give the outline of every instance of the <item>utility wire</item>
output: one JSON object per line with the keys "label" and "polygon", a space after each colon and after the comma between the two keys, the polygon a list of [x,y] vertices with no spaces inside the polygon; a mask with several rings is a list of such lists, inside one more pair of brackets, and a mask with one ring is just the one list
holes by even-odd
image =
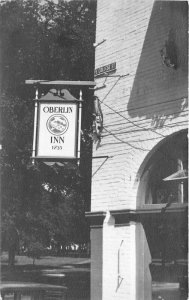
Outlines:
{"label": "utility wire", "polygon": [[[130,150],[128,149],[133,148],[137,150],[148,151],[148,152],[152,149],[146,149],[139,147],[134,146],[130,144],[130,143],[123,140],[117,137],[116,134],[115,134],[110,131],[104,126],[103,125],[103,129],[111,135],[115,137],[114,138],[121,142],[122,143],[127,144],[130,148],[124,150]],[[166,155],[161,151],[158,149],[156,150],[161,153],[164,157]],[[170,155],[167,155],[171,158],[169,159],[175,162],[175,158],[174,160]],[[149,129],[145,128],[142,127],[143,130],[147,130]],[[118,155],[110,156],[112,157],[120,155],[119,153]],[[121,115],[124,119],[125,117]],[[91,113],[90,113],[91,115],[93,114]],[[100,99],[99,100],[101,103]],[[106,105],[105,103],[104,105]],[[149,130],[151,130],[150,128]],[[132,132],[131,130],[130,132]],[[139,140],[138,142],[140,142]]]}
{"label": "utility wire", "polygon": [[[127,142],[121,139],[120,139],[115,135],[109,131],[105,128],[104,129],[112,135],[116,139],[122,143],[127,144],[128,146],[133,148],[137,150],[148,151],[148,152],[152,149],[146,149],[139,147],[131,145],[130,142]],[[175,161],[175,160],[177,160],[170,155],[171,154],[165,153],[159,149],[156,149],[157,153],[158,152],[162,155],[167,159],[168,158],[175,163]],[[126,153],[120,153],[122,154],[111,155],[111,158],[122,155],[126,155]],[[130,148],[126,149],[124,150],[130,150]],[[138,142],[140,142],[139,140]]]}
{"label": "utility wire", "polygon": [[[142,126],[137,123],[138,126],[135,126],[140,129],[133,130],[133,126],[128,124],[131,122],[117,122],[115,123],[110,123],[106,124],[106,127],[109,128],[113,128],[119,126],[123,127],[116,130],[125,129],[130,130],[130,132],[135,131],[148,131],[152,129],[147,125],[151,125],[151,122],[147,122],[139,123],[145,126]],[[174,125],[168,124],[164,124],[162,123],[168,119],[164,119],[166,120],[161,120],[162,122],[159,121],[160,124],[159,124],[157,128],[162,129],[166,127],[170,127]],[[175,125],[182,123],[187,123],[187,120],[182,120],[184,121],[179,121],[172,124],[176,124]]]}
{"label": "utility wire", "polygon": [[[128,140],[127,144],[128,143],[136,143],[149,141],[158,140],[162,138],[160,137],[156,137],[152,138],[147,138],[149,139],[145,138],[144,138],[140,140]],[[110,136],[112,136],[114,134],[115,137],[121,141],[123,142],[125,141],[120,138],[116,136],[118,135],[116,134],[113,133],[109,134],[105,137]],[[106,136],[102,136],[102,138],[104,137]]]}
{"label": "utility wire", "polygon": [[146,151],[150,151],[150,149],[143,149],[143,148],[131,145],[130,143],[123,140],[117,137],[115,134],[108,130],[103,126],[103,129],[106,131],[116,139],[122,143],[126,144],[131,147],[138,150]]}
{"label": "utility wire", "polygon": [[[113,86],[112,86],[108,92],[101,101],[104,102],[104,101],[113,89],[117,84],[121,78],[123,78],[129,75],[130,74],[126,74],[122,75],[115,76],[118,77],[117,81],[115,82]],[[106,78],[103,84],[105,84],[106,81],[108,77],[112,77],[110,76],[106,76]]]}
{"label": "utility wire", "polygon": [[[99,99],[100,102],[111,110],[115,113],[120,116],[126,120],[130,123],[139,128],[144,129],[146,128],[143,127],[138,125],[134,122],[130,120],[115,110],[108,105],[104,103]],[[148,129],[155,133],[161,136],[162,137],[166,137],[166,136],[160,133],[159,133],[152,129]]]}
{"label": "utility wire", "polygon": [[119,77],[112,87],[110,89],[107,94],[106,94],[102,100],[103,103],[104,101],[113,89],[117,84],[121,78],[122,77]]}
{"label": "utility wire", "polygon": [[[164,114],[165,110],[170,110],[173,108],[169,106],[170,107],[166,106],[168,107],[163,107],[159,110],[155,110],[145,114],[147,115],[147,114],[152,115],[154,115],[154,117],[157,115],[161,115],[162,113],[162,117],[168,116],[172,116],[173,114],[188,113],[189,109],[182,110],[182,112],[178,107],[178,109],[171,113],[165,113]],[[118,110],[120,111],[116,111],[119,113],[130,112],[130,110]],[[106,113],[106,115],[113,115],[113,112],[108,112],[110,113]],[[144,113],[139,113],[139,112],[137,113],[136,111],[136,116],[140,114],[143,115],[144,115]],[[150,117],[146,117],[146,119],[151,119]],[[145,119],[140,120],[142,121]]]}
{"label": "utility wire", "polygon": [[[106,124],[106,127],[114,127],[118,125],[123,126],[121,125],[126,125],[129,123],[122,122],[118,122],[120,123]],[[137,131],[150,130],[150,128],[148,127],[142,127],[141,129],[131,130],[129,131]],[[178,121],[174,123],[171,123],[175,125],[182,123],[188,123],[188,121],[186,120],[182,120],[184,121]],[[170,127],[174,125],[163,124],[161,127],[161,128],[166,127]],[[149,125],[150,122],[146,123],[147,122],[141,124]],[[129,127],[127,126],[123,128],[127,129],[125,128],[129,129],[131,127]],[[167,120],[166,118],[165,122]],[[116,129],[119,130],[121,129]]]}
{"label": "utility wire", "polygon": [[183,100],[188,98],[186,97],[182,97],[182,99],[178,98],[179,99],[174,99],[161,102],[150,104],[134,108],[126,109],[120,112],[130,111],[144,109],[148,107],[156,106],[159,105],[167,103],[170,103]]}
{"label": "utility wire", "polygon": [[[133,122],[133,121],[130,120],[115,110],[108,105],[103,102],[107,96],[112,90],[118,82],[120,78],[122,78],[128,75],[126,74],[124,75],[120,76],[113,86],[108,92],[102,100],[99,99],[99,101],[115,113],[117,114],[132,124],[137,127],[140,128],[144,129],[145,128],[141,127]],[[159,133],[152,129],[149,129],[153,132],[163,137],[167,137],[166,136],[160,133]]]}
{"label": "utility wire", "polygon": [[[110,157],[106,157],[105,160],[101,163],[101,165],[97,168],[97,170],[92,174],[92,179],[98,171],[102,168],[103,165],[105,164],[108,159],[108,158],[110,158]],[[112,157],[112,156],[111,156]]]}
{"label": "utility wire", "polygon": [[[113,133],[119,135],[130,133],[128,134],[134,133],[138,133],[144,131],[148,131],[151,129],[145,128],[144,129],[140,129],[125,131],[121,131],[120,133],[120,129],[113,130],[115,131],[117,131]],[[183,121],[179,122],[173,124],[175,125],[170,126],[172,125],[164,125],[163,124],[162,129],[163,127],[172,128],[176,126],[180,126],[179,125],[180,123],[184,123],[188,124],[188,122],[186,121]],[[110,135],[111,134],[103,134],[102,137],[106,137]],[[106,126],[106,128],[108,127],[110,126]],[[182,124],[180,125],[181,127],[182,125]],[[118,123],[117,125],[119,125]]]}
{"label": "utility wire", "polygon": [[[129,75],[130,74],[124,74],[126,75],[121,75],[108,92],[101,101],[99,98],[99,101],[115,113],[123,118],[128,121],[128,122],[141,129],[146,130],[146,128],[142,127],[143,126],[138,125],[134,122],[130,120],[117,111],[112,108],[108,105],[104,103],[104,101],[106,98],[110,93],[119,81],[120,79]],[[166,136],[162,134],[151,128],[147,129],[149,130],[157,134],[162,137],[166,137]],[[129,110],[123,110],[126,111],[131,111]],[[175,101],[178,100],[180,99],[176,99]],[[144,108],[147,107],[147,106],[144,106]],[[106,78],[107,79],[108,75]],[[151,105],[148,105],[148,107],[149,106]],[[150,104],[152,105],[154,104]],[[156,105],[155,103],[154,105]]]}
{"label": "utility wire", "polygon": [[[117,139],[119,141],[122,143],[126,144],[135,149],[144,151],[148,151],[148,152],[152,150],[150,149],[146,149],[134,146],[129,143],[131,142],[126,142],[121,139],[117,138],[117,136],[110,131],[108,131],[105,127],[104,129]],[[162,155],[167,159],[169,158],[169,159],[175,163],[176,158],[174,158],[169,154],[171,153],[163,153],[165,152],[160,150],[162,149],[157,148],[156,151],[160,153]],[[123,155],[126,153],[122,154],[112,155],[111,157],[122,155]],[[128,149],[130,148],[126,149],[124,150],[130,150]],[[138,142],[140,142],[139,140]]]}
{"label": "utility wire", "polygon": [[[188,98],[188,96],[182,96],[182,98],[179,98],[168,100],[161,102],[150,104],[142,106],[130,108],[130,109],[123,110],[122,112],[127,111],[137,110],[153,106],[155,106],[166,103],[170,103],[176,101],[187,100]],[[118,80],[119,82],[119,79],[123,78],[129,75],[132,75],[128,73],[129,74],[119,75],[113,75],[101,76],[101,78],[104,77],[106,77],[104,84],[106,82],[107,78],[112,77],[119,77]],[[118,82],[116,82],[112,88],[111,88],[112,90],[117,83]],[[109,91],[107,95],[103,98],[106,98],[108,95],[110,91]],[[100,100],[103,102],[104,100],[105,99]],[[134,74],[133,76],[135,76]]]}

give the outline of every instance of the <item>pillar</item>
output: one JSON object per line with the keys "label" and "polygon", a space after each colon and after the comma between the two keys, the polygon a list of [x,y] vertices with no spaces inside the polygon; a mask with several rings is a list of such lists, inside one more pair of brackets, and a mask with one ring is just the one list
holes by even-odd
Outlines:
{"label": "pillar", "polygon": [[151,257],[144,229],[141,223],[128,221],[124,224],[117,224],[116,219],[108,211],[101,227],[96,226],[91,228],[91,300],[152,300],[151,277],[149,266],[151,262]]}

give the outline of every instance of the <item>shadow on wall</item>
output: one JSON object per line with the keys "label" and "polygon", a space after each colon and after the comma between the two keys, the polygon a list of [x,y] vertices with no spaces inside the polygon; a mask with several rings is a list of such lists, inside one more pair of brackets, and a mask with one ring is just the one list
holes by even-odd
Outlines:
{"label": "shadow on wall", "polygon": [[151,120],[153,128],[162,127],[167,119],[175,119],[188,105],[187,100],[188,68],[187,56],[188,38],[188,5],[186,1],[157,1],[154,4],[139,61],[128,105],[128,112],[131,117],[144,117]]}

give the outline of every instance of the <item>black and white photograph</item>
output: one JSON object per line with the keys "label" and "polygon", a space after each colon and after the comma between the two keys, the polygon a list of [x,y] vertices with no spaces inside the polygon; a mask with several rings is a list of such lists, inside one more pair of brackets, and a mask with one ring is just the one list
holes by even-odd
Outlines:
{"label": "black and white photograph", "polygon": [[189,300],[188,285],[188,1],[128,0],[0,0],[0,222],[0,300]]}

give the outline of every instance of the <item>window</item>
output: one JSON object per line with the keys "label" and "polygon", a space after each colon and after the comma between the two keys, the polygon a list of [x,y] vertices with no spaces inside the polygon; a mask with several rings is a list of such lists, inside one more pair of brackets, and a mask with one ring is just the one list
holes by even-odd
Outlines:
{"label": "window", "polygon": [[[181,171],[186,174],[187,170],[188,162],[187,132],[183,132],[175,135],[170,138],[162,145],[157,149],[155,154],[152,156],[145,169],[141,180],[145,188],[145,204],[152,204],[175,203],[184,203],[188,202],[188,182],[186,178],[180,180],[177,176],[176,172]],[[173,174],[177,177],[173,179],[163,180]]]}

